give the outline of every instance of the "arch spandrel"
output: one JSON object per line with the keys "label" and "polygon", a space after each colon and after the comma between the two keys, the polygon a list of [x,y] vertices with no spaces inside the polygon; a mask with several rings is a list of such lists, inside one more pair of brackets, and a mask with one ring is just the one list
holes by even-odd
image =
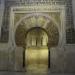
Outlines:
{"label": "arch spandrel", "polygon": [[25,13],[15,13],[14,20],[14,25],[16,25],[16,24],[20,19],[26,15],[28,14]]}
{"label": "arch spandrel", "polygon": [[53,47],[58,46],[59,42],[59,39],[60,35],[58,29],[54,24],[50,22],[49,24],[48,22],[46,29],[49,35],[49,38],[48,43],[50,44],[47,44],[51,47]]}
{"label": "arch spandrel", "polygon": [[58,23],[58,24],[60,28],[61,23],[60,14],[60,12],[47,12],[49,13],[45,13],[47,14],[53,18],[54,18],[57,23]]}
{"label": "arch spandrel", "polygon": [[25,35],[27,30],[26,30],[24,25],[19,25],[16,30],[15,35],[15,42],[17,46],[19,46],[23,47],[25,44],[25,40],[24,42],[25,38]]}
{"label": "arch spandrel", "polygon": [[[25,20],[30,20],[31,21],[31,23],[36,24],[34,22],[32,22],[33,20],[36,20],[36,17],[37,17],[37,21],[39,21],[39,23],[41,23],[41,26],[42,24],[45,24],[45,21],[49,19],[47,17],[50,17],[54,19],[60,28],[61,23],[61,19],[60,19],[60,12],[43,12],[43,13],[41,13],[39,12],[39,13],[35,13],[35,12],[34,13],[16,13],[14,18],[14,25],[17,25],[18,22],[20,21],[21,22],[21,21],[24,21],[25,22]],[[39,20],[41,20],[41,22]],[[30,19],[31,18],[31,20]],[[38,17],[37,16],[38,16]],[[43,17],[43,18],[42,18]],[[33,20],[32,19],[33,19]],[[31,20],[32,20],[32,21]]]}

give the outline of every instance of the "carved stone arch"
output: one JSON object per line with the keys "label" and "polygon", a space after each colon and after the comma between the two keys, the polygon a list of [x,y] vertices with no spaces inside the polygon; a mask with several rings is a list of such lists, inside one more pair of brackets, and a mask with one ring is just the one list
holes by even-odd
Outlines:
{"label": "carved stone arch", "polygon": [[23,22],[22,21],[32,16],[37,16],[35,17],[39,16],[43,16],[50,20],[49,22],[52,21],[53,22],[56,27],[57,25],[57,27],[60,32],[60,29],[58,25],[59,25],[54,18],[48,15],[49,14],[39,13],[34,13],[26,15],[19,20],[15,25],[15,31],[17,29],[18,25],[19,25]]}
{"label": "carved stone arch", "polygon": [[[59,35],[55,38],[54,37],[54,35],[50,36],[52,35],[48,34],[51,39],[52,36],[54,40],[55,39],[58,38],[57,40],[59,43],[61,37],[61,42],[65,39],[62,37],[66,37],[64,36],[65,32],[64,33],[65,29],[64,31],[65,23],[64,25],[65,22],[64,21],[65,19],[63,15],[61,15],[66,13],[64,12],[63,8],[60,7],[58,8],[59,7],[55,7],[55,9],[51,7],[53,9],[49,10],[47,8],[48,12],[48,13],[43,12],[46,11],[45,9],[42,13],[40,10],[40,13],[38,12],[38,10],[35,12],[35,9],[33,12],[29,12],[29,13],[24,10],[25,11],[20,10],[20,7],[19,9],[18,7],[19,11],[15,9],[18,9],[15,7],[16,8],[13,7],[11,11],[10,22],[10,33],[9,40],[9,44],[12,48],[14,51],[14,52],[16,59],[17,59],[19,60],[15,60],[16,65],[15,63],[15,69],[18,70],[22,70],[23,66],[21,65],[25,63],[22,62],[26,59],[23,60],[24,53],[23,55],[24,52],[22,52],[26,50],[24,48],[23,50],[23,45],[25,45],[25,42],[22,42],[21,41],[21,39],[23,40],[25,36],[24,36],[27,32],[27,31],[33,27],[31,27],[28,29],[26,28],[26,24],[22,24],[24,19],[25,22],[26,19],[33,15],[35,16],[41,15],[39,16],[43,16],[49,19],[49,20],[45,25],[43,28],[48,32],[50,33],[53,32],[57,31],[56,32],[58,33],[53,33],[51,34],[55,34]],[[52,11],[52,13],[55,12],[57,12],[55,13],[59,12],[58,18],[59,17],[61,23],[58,23],[54,17],[50,16]],[[57,44],[53,46],[53,45],[52,43],[53,48],[54,46],[55,48],[52,49],[55,49],[56,52],[57,48],[60,48],[60,44],[59,46],[56,45],[59,45]],[[21,14],[22,14],[19,18],[19,19],[17,22],[15,19],[17,13],[18,15],[17,16]],[[48,51],[53,51],[51,48],[50,50],[51,46],[50,48],[51,44],[50,40],[51,41],[50,39],[49,41],[49,45],[48,43],[49,47]],[[16,37],[15,35],[17,34],[18,36],[17,37],[19,37],[19,39],[15,38]],[[16,41],[16,43],[15,43],[15,39],[18,41],[18,43]],[[20,29],[24,29],[21,31],[19,31]],[[19,43],[19,42],[21,42],[21,44],[20,46]],[[35,27],[40,27],[36,25]],[[18,46],[15,44],[17,43],[18,44]],[[35,13],[38,13],[39,13],[39,14],[35,15],[37,14]],[[59,8],[62,10],[58,11],[60,9]],[[56,13],[52,14],[54,15]],[[19,54],[18,56],[16,55]],[[23,9],[25,9],[24,7]],[[20,36],[21,34],[21,37]],[[62,46],[62,43],[61,44]],[[55,46],[56,46],[58,47],[56,47]],[[21,53],[18,53],[19,52]],[[10,59],[11,61],[11,58]],[[18,62],[19,61],[21,62]]]}
{"label": "carved stone arch", "polygon": [[[19,20],[19,22],[17,22],[17,24],[15,25],[15,33],[17,33],[18,30],[19,30],[20,33],[21,33],[21,35],[23,34],[23,36],[20,37],[20,35],[18,36],[21,38],[25,37],[26,32],[30,29],[34,27],[40,27],[40,28],[44,28],[48,32],[49,35],[49,42],[48,43],[49,43],[49,47],[51,45],[51,43],[53,43],[52,46],[54,45],[54,46],[57,46],[58,45],[59,41],[60,40],[59,37],[60,37],[60,29],[57,22],[53,18],[46,14],[41,14],[40,12],[39,14],[37,13],[37,14],[34,13],[34,14],[29,14],[29,15],[25,16]],[[39,26],[38,25],[32,26],[28,28],[26,27],[26,24],[22,24],[23,23],[23,19],[25,21],[27,18],[30,18],[30,17],[35,16],[36,18],[37,16],[44,16],[46,18],[50,21],[47,22],[45,27]],[[20,43],[23,46],[24,41],[21,41],[19,40],[19,42],[17,44],[20,42],[22,42]],[[23,29],[21,29],[23,27]],[[20,32],[22,30],[22,32]],[[17,29],[20,28],[20,29]],[[24,29],[24,28],[26,28]],[[22,32],[24,32],[22,33]],[[52,35],[52,34],[54,34]],[[54,40],[56,40],[54,41]],[[16,35],[16,34],[15,34]],[[18,40],[18,39],[17,40]],[[22,39],[23,40],[23,39]],[[53,41],[52,41],[53,40]]]}

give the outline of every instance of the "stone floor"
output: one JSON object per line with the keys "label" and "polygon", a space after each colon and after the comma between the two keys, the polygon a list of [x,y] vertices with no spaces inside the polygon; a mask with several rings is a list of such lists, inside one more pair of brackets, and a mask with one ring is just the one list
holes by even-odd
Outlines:
{"label": "stone floor", "polygon": [[37,73],[29,72],[30,73],[24,72],[14,72],[4,71],[0,71],[0,75],[75,75],[75,74],[71,73],[49,73],[51,72],[44,73],[46,72],[41,73]]}

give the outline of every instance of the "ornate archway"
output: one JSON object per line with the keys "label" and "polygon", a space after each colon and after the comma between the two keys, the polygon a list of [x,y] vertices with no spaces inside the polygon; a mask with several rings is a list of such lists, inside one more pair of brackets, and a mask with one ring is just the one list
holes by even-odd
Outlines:
{"label": "ornate archway", "polygon": [[[48,37],[47,48],[48,46],[48,54],[49,52],[48,57],[48,62],[49,60],[48,64],[48,68],[50,68],[50,48],[53,47],[57,46],[59,42],[59,31],[56,24],[53,20],[53,19],[48,18],[46,15],[39,15],[35,14],[37,15],[29,15],[31,16],[27,15],[29,16],[23,18],[17,23],[15,33],[15,40],[16,46],[18,46],[19,48],[19,46],[24,48],[23,53],[23,66],[27,66],[25,64],[25,49],[26,49],[28,45],[27,46],[28,42],[27,44],[27,39],[26,38],[29,32],[33,30],[33,31],[37,33],[36,31],[40,30],[40,29],[45,31],[47,33]],[[37,41],[36,44],[37,46]],[[39,44],[40,46],[40,43]]]}
{"label": "ornate archway", "polygon": [[[20,43],[18,42],[20,44],[21,47],[23,44],[21,44],[21,43],[24,43],[22,40],[20,40],[21,37],[22,39],[26,37],[26,34],[28,32],[28,30],[30,30],[31,28],[38,27],[44,29],[47,32],[50,39],[49,40],[49,42],[48,42],[50,44],[50,43],[53,44],[53,46],[57,46],[59,44],[59,40],[60,40],[60,29],[59,26],[57,25],[57,22],[53,18],[49,17],[49,15],[46,15],[46,14],[40,14],[40,13],[29,14],[21,19],[19,20],[19,22],[16,23],[16,25],[15,25],[15,29],[14,29],[15,31],[14,32],[15,32],[15,35],[14,36],[16,35],[16,33],[19,34],[21,33],[21,36],[18,37],[17,40],[18,40],[19,37],[19,41],[20,41]],[[17,43],[17,42],[14,42]],[[19,31],[18,31],[19,30]],[[16,36],[17,37],[17,36]],[[50,37],[51,37],[51,38]],[[51,47],[52,47],[52,46]]]}

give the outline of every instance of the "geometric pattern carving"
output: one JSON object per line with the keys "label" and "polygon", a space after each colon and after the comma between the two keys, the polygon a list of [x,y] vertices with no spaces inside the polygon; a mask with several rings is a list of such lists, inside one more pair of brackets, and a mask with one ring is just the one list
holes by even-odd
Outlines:
{"label": "geometric pattern carving", "polygon": [[[15,37],[15,41],[18,47],[19,46],[23,46],[21,47],[25,46],[25,40],[26,38],[25,37],[28,30],[35,27],[39,27],[45,29],[45,30],[48,34],[48,38],[49,36],[48,41],[48,42],[51,47],[53,46],[57,46],[59,41],[59,33],[58,29],[50,19],[49,21],[44,28],[43,24],[44,26],[45,22],[46,24],[47,18],[46,19],[42,16],[40,16],[37,18],[36,16],[32,16],[28,18],[23,20],[23,22],[22,20],[18,27],[16,31]],[[36,18],[38,19],[35,19]],[[25,21],[26,21],[26,22],[25,23]],[[29,27],[29,28],[28,29],[28,27]],[[39,30],[39,29],[38,28],[38,30]]]}
{"label": "geometric pattern carving", "polygon": [[[67,43],[72,43],[70,44],[75,43],[74,41],[75,39],[74,40],[74,35],[73,35],[75,32],[74,28],[73,27],[73,22],[72,9],[72,0],[5,0],[5,7],[4,16],[2,28],[1,30],[3,31],[1,31],[3,35],[1,35],[1,39],[3,42],[8,41],[8,38],[9,34],[8,36],[9,30],[9,17],[10,7],[15,6],[21,6],[30,5],[28,6],[33,5],[38,5],[36,6],[40,5],[44,5],[46,4],[53,5],[64,5],[66,8],[66,38],[67,42],[66,40]],[[17,18],[19,19],[19,17],[22,17],[18,14],[16,14],[20,16],[14,16],[16,17],[14,21],[18,22],[16,21],[18,21]],[[59,20],[58,21],[59,17],[58,16],[54,16],[57,17],[58,22]],[[23,15],[22,14],[22,16],[23,16]],[[61,23],[61,22],[60,21],[60,23]],[[59,25],[60,25],[60,24],[59,23]],[[7,35],[4,35],[5,34]],[[70,36],[70,37],[69,38],[69,36]]]}

